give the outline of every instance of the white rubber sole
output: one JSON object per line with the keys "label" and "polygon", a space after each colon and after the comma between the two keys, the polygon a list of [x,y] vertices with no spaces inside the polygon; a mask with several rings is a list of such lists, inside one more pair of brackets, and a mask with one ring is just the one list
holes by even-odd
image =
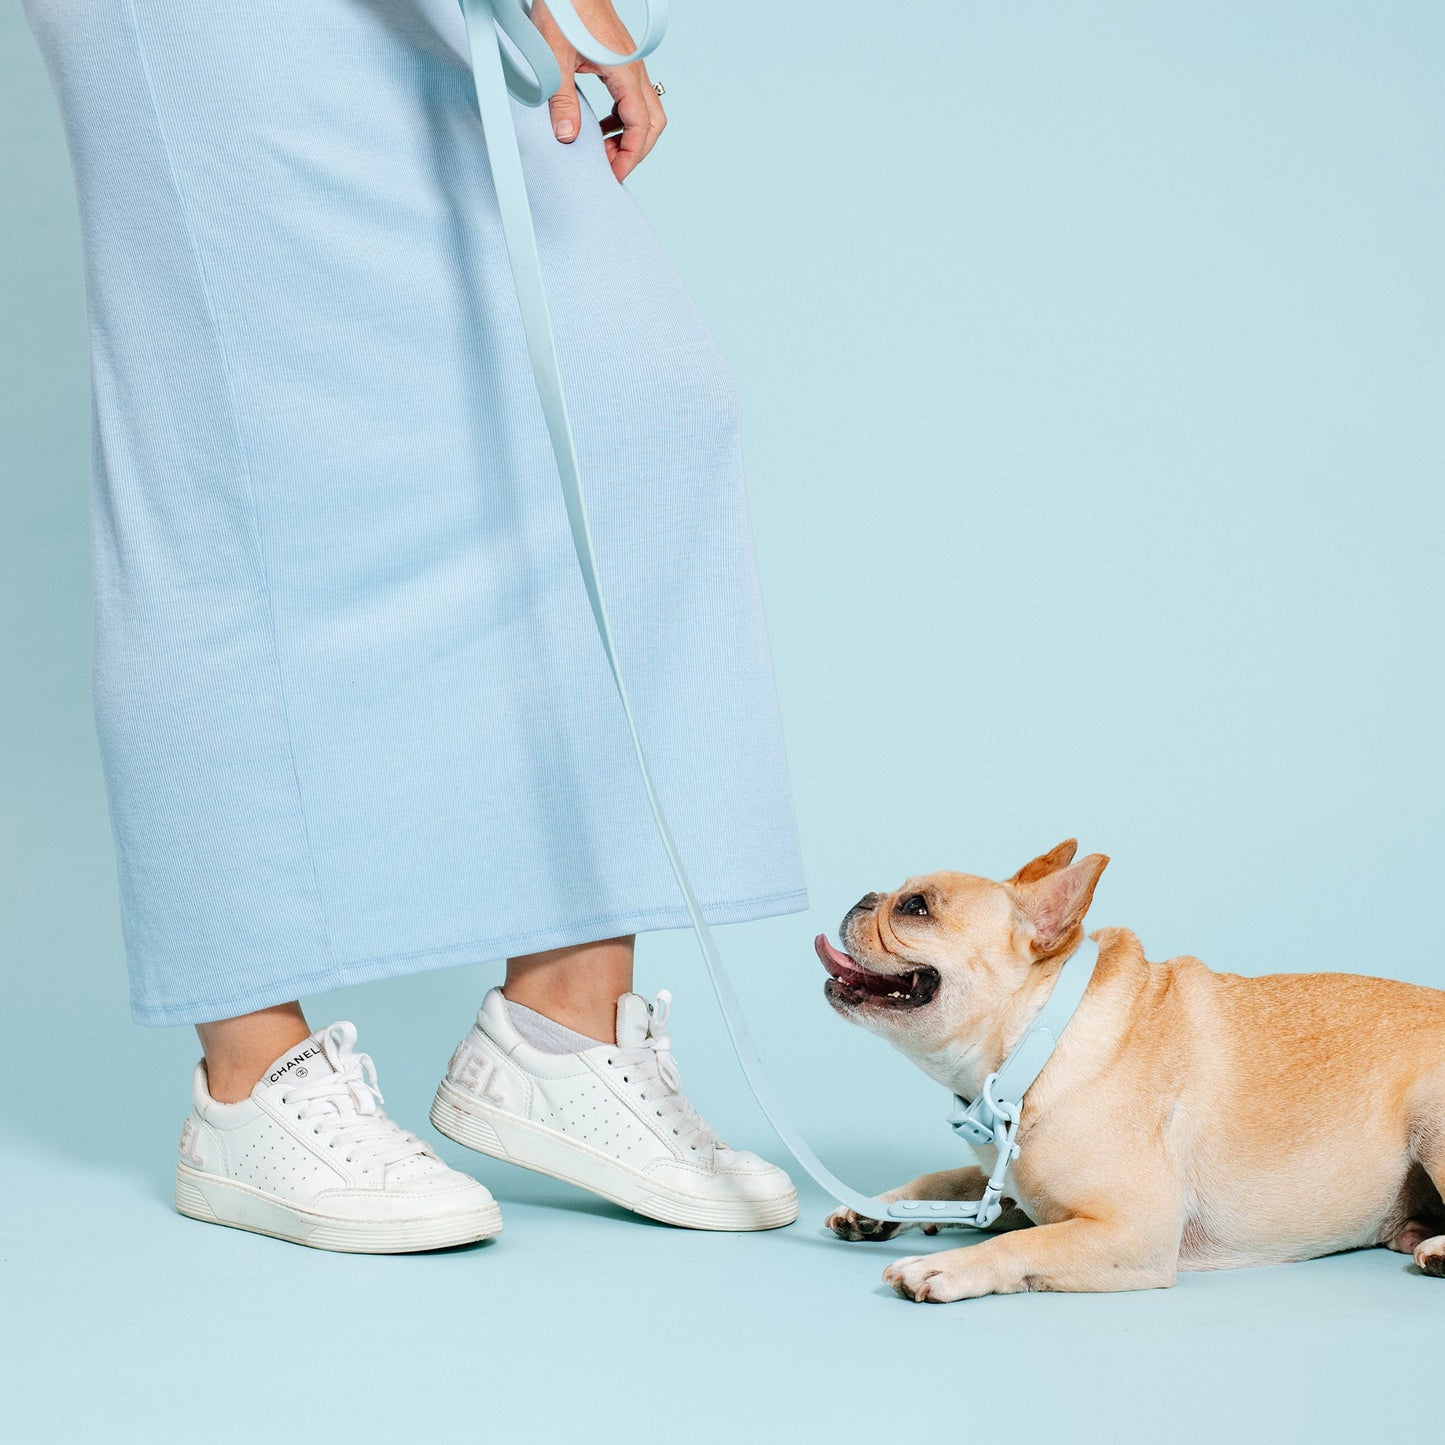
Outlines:
{"label": "white rubber sole", "polygon": [[436,1217],[366,1222],[340,1218],[312,1210],[250,1186],[200,1171],[180,1162],[176,1173],[175,1206],[179,1212],[191,1218],[254,1232],[309,1247],[341,1252],[387,1254],[429,1251],[471,1243],[497,1235],[503,1229],[500,1208],[494,1201],[466,1212]]}
{"label": "white rubber sole", "polygon": [[799,1216],[796,1190],[759,1200],[715,1200],[674,1189],[577,1139],[477,1100],[443,1079],[430,1110],[431,1122],[445,1137],[490,1157],[509,1162],[576,1186],[647,1217],[682,1227],[723,1231],[747,1231],[777,1228],[790,1224]]}

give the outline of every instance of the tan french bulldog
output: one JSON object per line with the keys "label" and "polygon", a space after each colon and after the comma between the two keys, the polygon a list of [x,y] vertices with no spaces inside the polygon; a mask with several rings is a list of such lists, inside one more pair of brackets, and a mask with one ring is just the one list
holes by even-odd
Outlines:
{"label": "tan french bulldog", "polygon": [[[1108,927],[1091,935],[1101,947],[1096,972],[1058,1047],[1025,1098],[1005,1212],[988,1238],[970,1247],[899,1259],[883,1277],[905,1299],[942,1302],[1024,1290],[1111,1291],[1170,1286],[1180,1271],[1285,1262],[1376,1244],[1409,1254],[1426,1274],[1445,1275],[1445,991],[1334,972],[1246,977],[1213,972],[1192,956],[1150,964],[1132,931]],[[1065,961],[1084,940],[1083,920],[1108,858],[1094,854],[1075,862],[1076,843],[1069,839],[1002,882],[947,871],[910,880],[894,893],[867,895],[842,920],[841,951],[820,938],[828,1001],[840,1014],[885,1038],[951,1091],[972,1099],[1041,1007]],[[971,1166],[921,1177],[884,1197],[977,1200],[986,1172]],[[827,1222],[844,1239],[886,1239],[908,1224],[867,1220],[840,1209]]]}

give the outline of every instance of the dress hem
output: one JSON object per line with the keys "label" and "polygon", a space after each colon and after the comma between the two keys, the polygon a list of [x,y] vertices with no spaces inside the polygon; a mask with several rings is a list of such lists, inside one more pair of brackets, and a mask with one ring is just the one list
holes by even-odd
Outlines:
{"label": "dress hem", "polygon": [[[684,907],[674,906],[572,921],[541,933],[517,934],[344,964],[302,974],[223,998],[170,1004],[131,1001],[131,1020],[142,1026],[182,1025],[216,1021],[344,987],[513,956],[517,952],[535,952],[636,933],[688,927],[691,923]],[[705,921],[717,925],[757,920],[807,910],[808,902],[806,888],[784,893],[702,904]]]}

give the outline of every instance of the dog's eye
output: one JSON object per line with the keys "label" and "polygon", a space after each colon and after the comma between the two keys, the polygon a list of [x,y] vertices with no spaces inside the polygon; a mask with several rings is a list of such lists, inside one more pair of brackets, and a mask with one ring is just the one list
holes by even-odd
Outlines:
{"label": "dog's eye", "polygon": [[901,915],[920,917],[929,917],[927,902],[921,894],[914,894],[901,899],[896,906],[895,911]]}

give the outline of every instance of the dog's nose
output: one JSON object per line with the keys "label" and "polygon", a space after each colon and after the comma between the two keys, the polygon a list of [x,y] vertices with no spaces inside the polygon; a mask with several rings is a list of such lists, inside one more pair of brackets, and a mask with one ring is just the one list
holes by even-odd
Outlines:
{"label": "dog's nose", "polygon": [[859,912],[868,912],[875,908],[881,896],[878,892],[870,892],[862,897],[854,907],[852,911]]}

